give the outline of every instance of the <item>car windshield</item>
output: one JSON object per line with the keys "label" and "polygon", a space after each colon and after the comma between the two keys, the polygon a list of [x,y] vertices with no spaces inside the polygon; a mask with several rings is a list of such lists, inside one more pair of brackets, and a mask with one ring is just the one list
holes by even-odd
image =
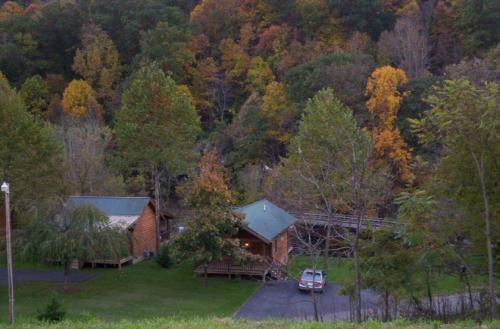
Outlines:
{"label": "car windshield", "polygon": [[302,276],[302,279],[308,281],[313,281],[313,277],[314,277],[314,281],[321,281],[322,277],[321,273],[320,272],[306,271],[305,271]]}

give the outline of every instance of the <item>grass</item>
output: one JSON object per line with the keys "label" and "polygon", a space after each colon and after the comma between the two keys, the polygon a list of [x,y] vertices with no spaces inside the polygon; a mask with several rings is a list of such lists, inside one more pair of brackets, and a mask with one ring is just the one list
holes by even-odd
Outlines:
{"label": "grass", "polygon": [[56,324],[41,324],[38,322],[27,322],[18,324],[13,328],[24,329],[32,329],[36,328],[45,329],[61,329],[65,328],[78,329],[88,328],[99,329],[200,329],[252,329],[256,328],[261,329],[398,329],[402,328],[409,329],[496,329],[500,328],[500,321],[495,321],[479,325],[472,322],[458,322],[450,324],[445,324],[438,322],[412,322],[403,320],[399,320],[385,323],[376,321],[368,321],[361,324],[346,322],[324,323],[319,323],[295,321],[265,321],[261,322],[243,321],[234,321],[226,318],[222,319],[213,318],[209,319],[203,318],[186,319],[170,318],[165,318],[161,319],[153,319],[138,321],[129,321],[105,322],[93,319],[78,322],[72,321],[66,321]]}
{"label": "grass", "polygon": [[[353,279],[354,274],[351,266],[352,262],[348,259],[338,258],[331,258],[329,265],[327,280],[332,283],[334,282],[339,283],[346,282]],[[459,292],[464,290],[464,285],[457,276],[446,274],[442,274],[434,284],[433,289],[433,294],[449,294]],[[291,275],[296,278],[300,276],[301,271],[306,268],[311,267],[311,262],[308,256],[296,256],[291,258],[288,268]],[[485,285],[487,281],[486,276],[477,276],[470,279],[474,286]],[[319,266],[320,268],[323,263],[323,259],[320,259]],[[497,280],[497,285],[500,286],[500,280]],[[426,293],[422,290],[421,294],[422,296]]]}
{"label": "grass", "polygon": [[[180,265],[171,269],[161,269],[155,262],[144,262],[136,265],[124,267],[122,271],[115,269],[89,269],[84,271],[94,271],[100,274],[97,279],[74,285],[78,291],[73,293],[63,294],[57,293],[63,285],[50,283],[32,283],[16,284],[15,289],[15,296],[16,314],[19,319],[28,318],[36,316],[38,310],[45,306],[51,294],[56,294],[66,309],[68,318],[76,320],[88,318],[90,316],[105,320],[138,319],[174,316],[181,317],[224,317],[231,316],[238,308],[259,286],[259,282],[220,278],[209,278],[208,287],[204,287],[202,280],[194,275],[192,268],[189,264]],[[0,298],[0,322],[6,322],[7,304],[7,298]],[[0,296],[7,296],[6,285],[0,285]],[[39,265],[36,269],[51,270],[62,270]],[[15,268],[33,268],[33,266],[20,264]]]}

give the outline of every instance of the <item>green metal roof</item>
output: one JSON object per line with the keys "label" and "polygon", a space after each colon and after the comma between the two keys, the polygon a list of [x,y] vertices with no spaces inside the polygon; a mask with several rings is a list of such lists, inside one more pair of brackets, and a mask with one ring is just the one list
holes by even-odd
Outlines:
{"label": "green metal roof", "polygon": [[262,199],[251,204],[242,207],[236,208],[236,210],[245,214],[245,218],[244,222],[251,232],[255,233],[269,242],[290,226],[295,223],[296,219],[291,215],[271,202],[265,199]]}
{"label": "green metal roof", "polygon": [[148,197],[108,197],[86,196],[70,196],[68,201],[70,205],[92,205],[94,206],[108,216],[138,216],[142,213],[144,208],[150,200]]}

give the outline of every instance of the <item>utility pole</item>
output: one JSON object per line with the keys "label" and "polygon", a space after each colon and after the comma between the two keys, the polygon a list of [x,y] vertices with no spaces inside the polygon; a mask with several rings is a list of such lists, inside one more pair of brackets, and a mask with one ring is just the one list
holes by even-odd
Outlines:
{"label": "utility pole", "polygon": [[11,325],[14,325],[15,320],[14,311],[14,297],[13,274],[12,254],[11,237],[11,229],[10,206],[10,196],[9,185],[6,181],[1,186],[1,190],[5,196],[5,219],[6,241],[7,269],[8,292],[9,308],[9,321]]}

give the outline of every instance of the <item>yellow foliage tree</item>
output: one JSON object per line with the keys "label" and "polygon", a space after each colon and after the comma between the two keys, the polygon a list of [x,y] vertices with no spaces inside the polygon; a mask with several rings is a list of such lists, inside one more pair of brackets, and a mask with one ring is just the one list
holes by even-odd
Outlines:
{"label": "yellow foliage tree", "polygon": [[412,181],[413,176],[409,167],[411,156],[406,144],[396,126],[397,113],[406,94],[399,90],[409,81],[406,74],[402,69],[385,66],[374,70],[368,80],[365,93],[369,98],[366,104],[367,108],[374,116],[376,121],[372,134],[374,148],[379,156],[386,159],[391,165],[395,173],[401,182],[408,183]]}
{"label": "yellow foliage tree", "polygon": [[89,113],[93,113],[99,115],[99,106],[96,100],[96,93],[92,88],[86,81],[82,80],[74,80],[69,83],[64,92],[62,102],[62,107],[65,112],[76,118],[80,118],[85,115]]}
{"label": "yellow foliage tree", "polygon": [[288,99],[283,84],[273,81],[266,86],[265,93],[263,97],[262,110],[262,114],[268,124],[267,135],[269,137],[277,139],[280,143],[286,143],[290,140],[291,134],[290,124],[294,121],[296,114],[296,109]]}
{"label": "yellow foliage tree", "polygon": [[81,75],[97,92],[99,98],[111,97],[113,87],[120,76],[121,69],[118,52],[113,42],[107,34],[99,27],[95,25],[85,26],[82,33],[82,47],[77,49],[72,67],[74,71]]}
{"label": "yellow foliage tree", "polygon": [[274,80],[274,75],[268,63],[261,57],[257,56],[252,59],[247,73],[247,83],[249,91],[255,91],[261,94],[264,93],[267,85]]}

